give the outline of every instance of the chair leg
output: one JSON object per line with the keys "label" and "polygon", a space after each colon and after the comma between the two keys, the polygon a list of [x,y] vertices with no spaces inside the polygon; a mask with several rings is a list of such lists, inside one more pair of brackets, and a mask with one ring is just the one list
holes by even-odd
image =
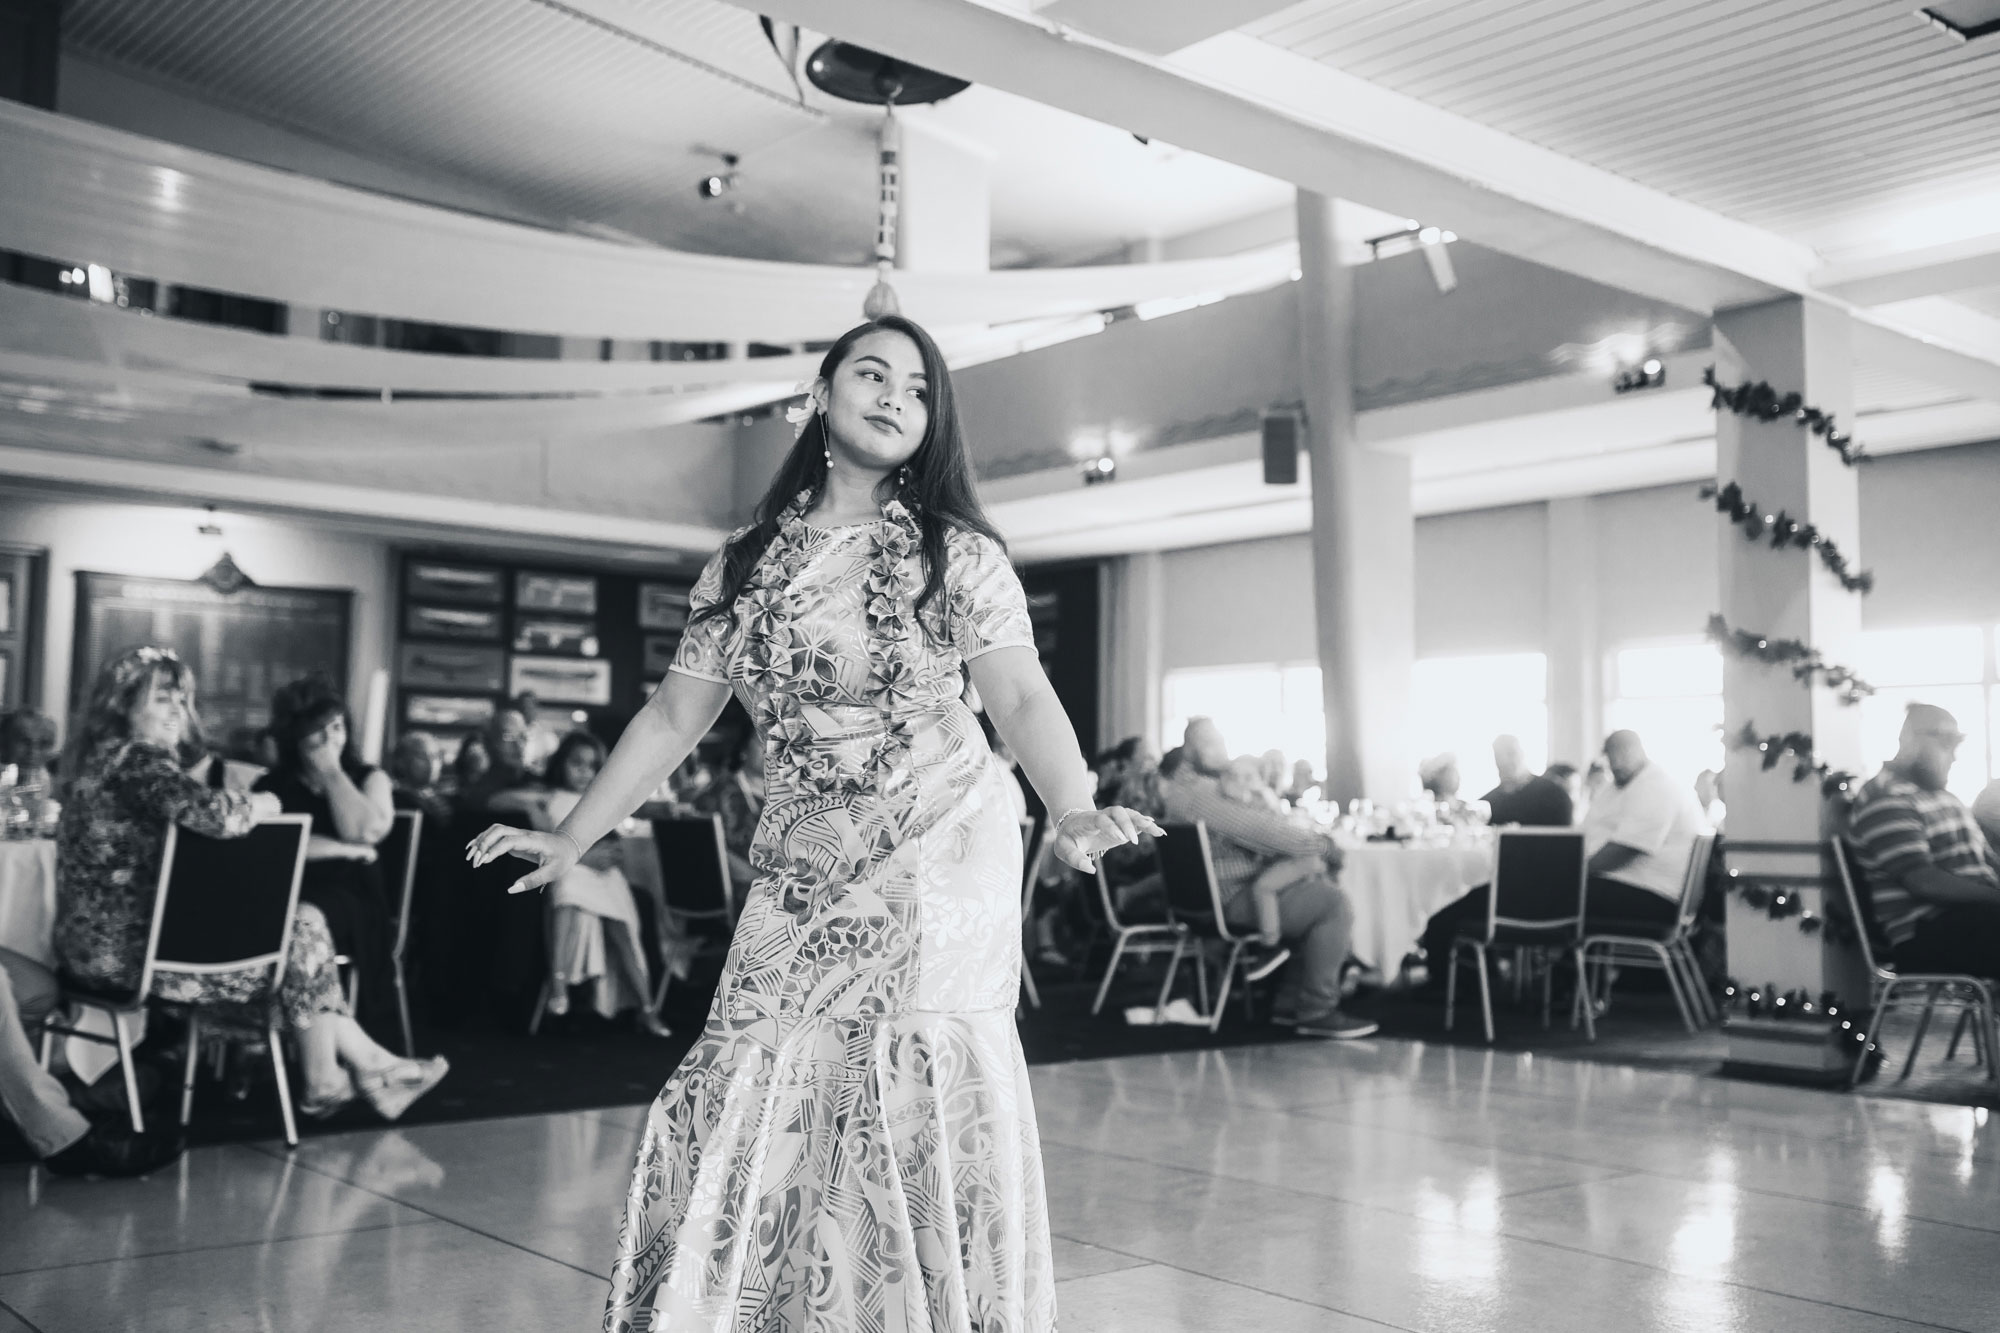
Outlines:
{"label": "chair leg", "polygon": [[[1212,1033],[1218,1030],[1245,946],[1241,941],[1232,945],[1220,981],[1219,988],[1215,994],[1213,1006],[1209,1013],[1209,1029]],[[1248,988],[1247,982],[1244,988],[1247,996]]]}
{"label": "chair leg", "polygon": [[1207,962],[1208,955],[1206,941],[1199,941],[1196,945],[1195,957],[1197,990],[1200,1012],[1205,1015],[1210,1012],[1210,991]]}
{"label": "chair leg", "polygon": [[[413,1033],[405,973],[402,962],[399,958],[395,964],[394,979],[397,995],[400,1022],[405,1056],[415,1059]],[[657,1000],[653,1006],[656,1012],[658,1005]]]}
{"label": "chair leg", "polygon": [[1475,943],[1472,949],[1477,962],[1485,1040],[1490,1045],[1494,1042],[1495,1036],[1487,951],[1484,945]]}
{"label": "chair leg", "polygon": [[1113,953],[1097,991],[1090,1012],[1094,1016],[1100,1013],[1128,943],[1128,936],[1120,931],[1114,944]]}
{"label": "chair leg", "polygon": [[1906,1080],[1911,1072],[1925,1036],[1936,1005],[1941,987],[1933,983],[1928,989],[1923,1010],[1903,1067],[1898,1077],[1899,1082]]}
{"label": "chair leg", "polygon": [[[1578,949],[1573,954],[1577,973],[1576,985],[1580,993],[1587,987],[1584,950]],[[1593,1004],[1586,1001],[1582,1007],[1582,1011],[1587,1040],[1594,1043],[1595,1039],[1594,1012]]]}
{"label": "chair leg", "polygon": [[533,1036],[538,1034],[540,1024],[544,1016],[551,998],[552,979],[545,979],[538,993],[528,1027],[528,1035]]}
{"label": "chair leg", "polygon": [[[1974,1007],[1968,1004],[1962,1006],[1950,1036],[1944,1058],[1946,1062],[1954,1061],[1957,1048],[1968,1029],[1974,1012]],[[1974,1058],[1976,1064],[1978,1057],[1975,1037]]]}
{"label": "chair leg", "polygon": [[144,1122],[138,1087],[130,1037],[122,1014],[112,1013],[112,1019],[121,1073],[124,1082],[131,1126],[135,1133],[144,1133]]}
{"label": "chair leg", "polygon": [[1683,993],[1683,980],[1669,948],[1664,945],[1653,945],[1651,951],[1657,956],[1672,998],[1687,1032],[1691,1035],[1696,1034],[1697,1028],[1690,1001]]}
{"label": "chair leg", "polygon": [[1670,942],[1663,947],[1668,967],[1673,968],[1680,983],[1680,988],[1686,995],[1697,1026],[1706,1026],[1714,1019],[1710,1009],[1710,998],[1706,993],[1699,971],[1679,942]]}
{"label": "chair leg", "polygon": [[280,1024],[274,1019],[268,1027],[268,1041],[287,1147],[297,1148],[298,1138],[284,1055]]}
{"label": "chair leg", "polygon": [[1458,942],[1454,941],[1448,953],[1444,1029],[1449,1032],[1453,1028],[1460,950]]}
{"label": "chair leg", "polygon": [[1669,946],[1681,965],[1683,974],[1689,983],[1691,993],[1696,1001],[1702,1023],[1706,1025],[1719,1021],[1720,1013],[1688,939],[1681,938]]}
{"label": "chair leg", "polygon": [[1577,983],[1573,992],[1570,1020],[1570,1028],[1573,1032],[1579,1027],[1582,1014],[1588,1003],[1588,958],[1591,947],[1587,944],[1578,948],[1575,952],[1577,971]]}
{"label": "chair leg", "polygon": [[47,1072],[51,1066],[56,1033],[52,1027],[44,1026],[40,1036],[39,1051],[39,1062],[42,1069]]}
{"label": "chair leg", "polygon": [[190,1122],[194,1089],[199,1058],[201,1034],[199,1014],[191,1010],[188,1015],[182,1094],[180,1103],[179,1124],[185,1128]]}
{"label": "chair leg", "polygon": [[1186,941],[1185,936],[1177,936],[1168,969],[1157,998],[1153,1022],[1156,1027],[1164,1022],[1164,1013],[1185,947]]}
{"label": "chair leg", "polygon": [[1889,1007],[1897,985],[1892,981],[1884,986],[1880,995],[1876,1000],[1868,1025],[1863,1033],[1858,1054],[1849,1074],[1848,1086],[1852,1088],[1858,1084],[1870,1050],[1879,1031],[1884,1015]]}
{"label": "chair leg", "polygon": [[1041,1002],[1036,981],[1025,957],[1021,965],[1021,986],[1030,1007],[1036,1009],[1041,1008]]}

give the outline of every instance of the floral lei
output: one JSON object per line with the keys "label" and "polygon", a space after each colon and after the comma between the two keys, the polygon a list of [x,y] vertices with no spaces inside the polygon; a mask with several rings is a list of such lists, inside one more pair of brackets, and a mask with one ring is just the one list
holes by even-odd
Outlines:
{"label": "floral lei", "polygon": [[864,582],[868,638],[868,696],[880,712],[883,727],[860,764],[841,764],[818,740],[804,709],[832,702],[837,683],[830,668],[807,670],[791,627],[800,604],[789,590],[803,567],[807,550],[804,515],[814,496],[806,490],[785,509],[767,564],[770,573],[744,592],[738,607],[745,620],[745,650],[751,681],[766,690],[759,710],[770,758],[777,771],[807,791],[839,798],[886,790],[911,748],[912,735],[906,711],[919,683],[912,651],[917,630],[913,599],[918,588],[907,561],[921,537],[914,517],[901,502],[892,500],[883,507],[884,522],[869,534],[868,570]]}

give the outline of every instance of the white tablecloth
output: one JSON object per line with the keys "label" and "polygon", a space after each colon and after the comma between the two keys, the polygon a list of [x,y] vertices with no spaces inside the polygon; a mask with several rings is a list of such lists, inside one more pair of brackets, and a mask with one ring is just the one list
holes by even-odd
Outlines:
{"label": "white tablecloth", "polygon": [[49,966],[53,966],[52,932],[55,914],[56,882],[56,843],[51,839],[0,841],[0,946]]}
{"label": "white tablecloth", "polygon": [[1392,843],[1371,843],[1347,848],[1339,882],[1354,907],[1352,952],[1357,959],[1386,973],[1393,973],[1417,942],[1430,916],[1474,887],[1491,879],[1494,852],[1491,843],[1468,843],[1446,846],[1421,846]]}

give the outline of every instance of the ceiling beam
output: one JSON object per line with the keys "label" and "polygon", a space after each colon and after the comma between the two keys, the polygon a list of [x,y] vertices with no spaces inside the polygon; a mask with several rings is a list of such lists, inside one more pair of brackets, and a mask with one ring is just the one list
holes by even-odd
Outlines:
{"label": "ceiling beam", "polygon": [[1703,312],[1807,289],[1818,258],[1808,248],[1256,40],[1230,32],[1161,61],[1048,31],[1030,19],[957,0],[733,0],[747,12],[760,12],[1295,183],[1304,188],[1434,223],[1509,253]]}
{"label": "ceiling beam", "polygon": [[1289,6],[1293,0],[1141,0],[1036,0],[1034,7],[1040,16],[1117,44],[1162,56],[1247,24]]}
{"label": "ceiling beam", "polygon": [[1935,246],[1848,261],[1827,266],[1816,275],[1816,284],[1821,291],[1861,306],[1875,306],[1983,287],[2000,286],[2000,232]]}

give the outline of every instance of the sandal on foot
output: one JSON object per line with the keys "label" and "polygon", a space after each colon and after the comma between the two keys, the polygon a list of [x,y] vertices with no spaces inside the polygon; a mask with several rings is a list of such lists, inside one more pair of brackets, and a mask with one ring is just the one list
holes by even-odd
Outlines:
{"label": "sandal on foot", "polygon": [[300,1115],[315,1120],[325,1120],[338,1113],[356,1099],[357,1091],[352,1080],[343,1080],[343,1085],[328,1095],[308,1095],[300,1101],[297,1108]]}
{"label": "sandal on foot", "polygon": [[357,1081],[361,1095],[384,1120],[395,1121],[413,1103],[436,1086],[449,1070],[448,1061],[441,1055],[424,1060],[405,1060],[386,1068],[361,1075]]}

